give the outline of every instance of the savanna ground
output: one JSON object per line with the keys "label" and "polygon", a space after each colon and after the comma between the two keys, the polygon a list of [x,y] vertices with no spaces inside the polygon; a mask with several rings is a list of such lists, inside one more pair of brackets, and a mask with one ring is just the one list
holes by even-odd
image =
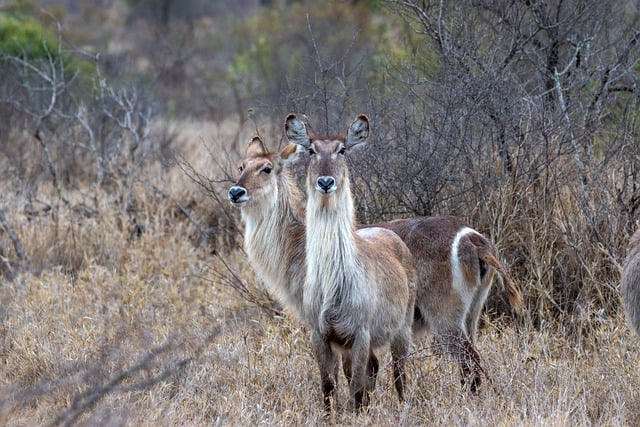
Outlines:
{"label": "savanna ground", "polygon": [[[239,246],[242,237],[236,230],[234,242],[220,224],[214,225],[219,235],[200,245],[201,225],[209,215],[230,212],[229,221],[239,225],[237,211],[228,211],[197,185],[185,164],[206,175],[227,161],[211,153],[230,152],[231,161],[238,161],[244,142],[229,145],[236,138],[220,127],[199,124],[182,131],[182,166],[148,171],[146,184],[134,186],[133,197],[138,201],[135,225],[106,194],[95,211],[61,209],[57,212],[36,209],[4,182],[2,191],[8,222],[24,246],[25,259],[12,267],[13,281],[3,277],[1,292],[0,355],[0,425],[308,425],[334,422],[349,425],[637,425],[640,421],[640,399],[636,388],[640,381],[640,341],[627,327],[622,311],[612,317],[590,313],[563,326],[544,322],[534,327],[526,310],[517,322],[486,315],[477,342],[487,376],[478,397],[461,391],[456,365],[438,352],[438,345],[429,338],[416,342],[408,366],[409,389],[405,404],[399,404],[392,386],[388,355],[367,415],[354,416],[349,405],[345,380],[341,376],[335,419],[324,419],[318,373],[309,345],[307,333],[288,313],[272,310]],[[71,206],[80,207],[90,191],[79,190],[64,194]],[[57,254],[61,265],[44,268],[44,261]],[[243,285],[258,301],[250,303],[239,291]],[[223,203],[228,182],[217,186]],[[526,292],[527,278],[517,277],[518,284]]]}

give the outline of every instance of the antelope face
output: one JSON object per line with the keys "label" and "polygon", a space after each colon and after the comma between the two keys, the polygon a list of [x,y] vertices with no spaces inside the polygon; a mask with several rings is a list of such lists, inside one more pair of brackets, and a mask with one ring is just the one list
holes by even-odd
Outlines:
{"label": "antelope face", "polygon": [[245,159],[239,169],[242,174],[234,186],[230,187],[228,193],[228,197],[233,206],[241,206],[254,199],[258,199],[263,196],[273,191],[275,185],[275,181],[272,176],[273,169],[273,165],[271,161],[264,159]]}
{"label": "antelope face", "polygon": [[259,137],[254,137],[248,148],[247,155],[239,169],[241,174],[236,184],[229,189],[228,193],[228,197],[232,205],[237,206],[244,206],[250,204],[258,204],[270,195],[275,197],[277,189],[276,175],[275,170],[277,165],[272,158],[273,154],[267,152],[264,145]]}
{"label": "antelope face", "polygon": [[346,136],[331,137],[326,139],[314,137],[310,137],[303,122],[299,120],[295,114],[289,114],[285,120],[285,133],[290,141],[304,148],[311,157],[308,168],[307,183],[309,189],[315,188],[317,192],[323,195],[330,195],[344,187],[348,175],[345,154],[352,148],[365,142],[369,132],[369,119],[364,115],[360,115],[350,126]]}
{"label": "antelope face", "polygon": [[319,193],[323,195],[328,195],[334,193],[341,187],[346,173],[346,161],[345,157],[346,149],[344,141],[336,139],[331,139],[327,140],[317,140],[311,141],[308,150],[309,155],[311,156],[307,176],[309,188],[314,188]]}

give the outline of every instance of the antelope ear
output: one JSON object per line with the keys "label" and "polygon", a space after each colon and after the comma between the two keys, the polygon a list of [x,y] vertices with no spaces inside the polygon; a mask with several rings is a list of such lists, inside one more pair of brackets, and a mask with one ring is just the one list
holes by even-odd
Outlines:
{"label": "antelope ear", "polygon": [[295,114],[290,114],[286,117],[284,126],[286,135],[289,141],[293,143],[298,144],[304,147],[309,147],[309,138],[306,127],[303,122],[299,120]]}
{"label": "antelope ear", "polygon": [[347,149],[349,149],[355,146],[365,142],[369,134],[370,127],[369,120],[367,116],[361,113],[356,119],[350,126],[347,135],[345,145]]}
{"label": "antelope ear", "polygon": [[279,153],[279,157],[283,160],[285,164],[293,162],[297,157],[297,154],[299,147],[300,146],[294,143],[290,143],[282,149]]}
{"label": "antelope ear", "polygon": [[254,157],[262,155],[268,152],[262,140],[259,136],[254,136],[249,144],[247,148],[247,157]]}

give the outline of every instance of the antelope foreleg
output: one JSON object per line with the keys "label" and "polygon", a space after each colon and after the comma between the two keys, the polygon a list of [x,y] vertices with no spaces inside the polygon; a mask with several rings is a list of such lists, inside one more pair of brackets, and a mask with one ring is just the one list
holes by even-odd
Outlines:
{"label": "antelope foreleg", "polygon": [[[366,389],[368,394],[372,393],[375,389],[376,384],[377,380],[377,376],[379,371],[379,362],[375,354],[372,351],[367,362],[367,382]],[[352,362],[350,353],[343,353],[342,360],[343,372],[346,378],[349,385],[351,384],[352,372]]]}
{"label": "antelope foreleg", "polygon": [[369,369],[375,370],[373,363],[371,368],[368,367],[371,352],[370,347],[370,338],[367,331],[359,333],[355,338],[351,350],[351,356],[352,362],[351,366],[352,376],[350,386],[351,395],[354,401],[354,409],[357,413],[365,410],[368,405],[369,401],[370,384],[368,372]]}
{"label": "antelope foreleg", "polygon": [[313,331],[311,339],[312,347],[320,372],[323,397],[324,407],[327,412],[331,412],[334,398],[337,381],[337,374],[339,366],[337,354],[333,350],[329,342],[322,337],[320,333]]}

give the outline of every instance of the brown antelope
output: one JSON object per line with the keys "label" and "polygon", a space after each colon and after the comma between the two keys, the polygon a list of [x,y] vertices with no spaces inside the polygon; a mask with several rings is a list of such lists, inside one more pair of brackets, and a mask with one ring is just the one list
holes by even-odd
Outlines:
{"label": "brown antelope", "polygon": [[245,226],[244,239],[244,247],[252,266],[265,283],[267,288],[285,307],[293,309],[299,320],[303,320],[302,296],[305,273],[305,233],[303,221],[304,215],[301,195],[284,163],[295,153],[297,146],[291,143],[279,152],[268,152],[260,138],[255,136],[247,148],[247,156],[240,167],[241,175],[236,184],[229,189],[228,196],[232,204],[241,208],[241,218]]}
{"label": "brown antelope", "polygon": [[627,257],[624,264],[621,279],[621,285],[620,289],[623,303],[628,321],[636,333],[640,335],[640,228],[632,236],[629,241]]}
{"label": "brown antelope", "polygon": [[307,273],[303,297],[305,313],[311,321],[311,343],[320,371],[325,408],[330,411],[337,379],[338,355],[343,352],[347,354],[345,370],[350,383],[350,392],[356,413],[366,408],[375,380],[378,365],[371,367],[375,359],[374,350],[390,345],[395,386],[401,402],[404,397],[405,374],[404,366],[411,344],[416,274],[412,254],[398,235],[386,229],[376,227],[356,230],[354,209],[345,154],[354,147],[364,143],[369,133],[369,120],[362,114],[351,124],[346,135],[327,138],[310,138],[303,123],[291,113],[285,120],[286,134],[289,140],[305,148],[311,156],[307,171],[306,237]]}
{"label": "brown antelope", "polygon": [[[468,378],[471,391],[475,392],[480,381],[479,365],[473,343],[477,330],[477,324],[496,269],[506,286],[510,303],[516,308],[520,303],[520,295],[501,263],[491,242],[459,218],[447,216],[437,216],[402,219],[373,225],[391,229],[399,234],[414,256],[418,273],[417,299],[414,320],[414,338],[427,332],[433,333],[442,340],[460,365],[463,381]],[[296,144],[291,144],[279,152],[268,152],[258,137],[251,141],[241,168],[241,175],[235,186],[229,189],[229,198],[233,205],[240,207],[242,219],[246,226],[244,246],[253,267],[264,280],[268,289],[285,306],[295,311],[302,320],[302,288],[304,281],[304,217],[302,196],[284,163],[292,159]],[[375,381],[378,363],[374,355],[369,363],[368,370]],[[348,375],[348,359],[344,357],[346,374]],[[467,273],[454,275],[454,270]]]}
{"label": "brown antelope", "polygon": [[496,271],[505,285],[509,302],[517,310],[521,304],[521,295],[504,267],[499,260],[495,247],[487,238],[467,225],[462,219],[451,216],[433,216],[402,219],[373,225],[387,228],[398,234],[408,246],[416,262],[418,280],[413,329],[414,339],[426,333],[432,333],[444,343],[446,351],[456,359],[460,367],[463,387],[468,380],[469,391],[476,394],[481,381],[482,368],[474,343],[480,317]]}

